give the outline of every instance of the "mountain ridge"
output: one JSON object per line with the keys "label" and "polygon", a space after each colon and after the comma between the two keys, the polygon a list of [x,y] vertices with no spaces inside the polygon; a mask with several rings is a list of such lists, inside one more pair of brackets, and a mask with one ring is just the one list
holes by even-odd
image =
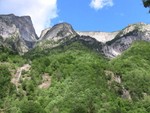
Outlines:
{"label": "mountain ridge", "polygon": [[[87,37],[92,39],[93,37],[98,44],[98,42],[102,44],[99,45],[102,45],[101,50],[98,50],[99,46],[98,48],[94,48],[92,49],[97,50],[103,54],[107,57],[110,58],[114,58],[119,55],[124,51],[128,49],[134,41],[139,40],[141,40],[150,41],[150,31],[149,27],[150,25],[148,24],[140,23],[136,23],[138,24],[132,24],[123,29],[119,31],[109,33],[109,32],[76,32],[78,34],[74,34],[72,37],[68,37],[70,38],[66,40],[64,40],[68,42],[69,40],[72,41],[71,39],[75,37],[79,37],[75,39],[79,39],[81,41],[80,39],[82,39],[82,43],[84,41],[88,43],[89,43],[91,42],[87,42],[86,39]],[[55,42],[57,43],[56,47],[58,44],[61,39],[62,40],[66,39],[66,37],[60,37],[59,41],[58,40],[55,40]],[[65,23],[56,24],[54,28],[52,27],[51,29],[55,29],[56,27],[64,24]],[[50,37],[47,35],[48,38],[54,40],[52,39],[56,36],[57,38],[57,32],[54,37]],[[62,33],[66,32],[67,34],[67,31],[63,30],[62,29]],[[90,45],[92,46],[90,43],[89,46]],[[95,46],[93,46],[93,47],[97,47]],[[56,42],[58,41],[58,43]]]}
{"label": "mountain ridge", "polygon": [[[141,40],[150,41],[150,26],[149,24],[141,23],[132,24],[119,31],[113,32],[96,32],[92,31],[88,32],[83,32],[75,31],[71,25],[67,23],[66,22],[57,24],[50,28],[48,28],[42,31],[40,37],[37,37],[37,36],[34,29],[31,18],[28,16],[23,16],[19,17],[12,14],[8,15],[1,15],[0,18],[0,26],[1,24],[0,31],[1,40],[0,44],[9,47],[7,48],[12,48],[13,50],[23,54],[34,48],[41,48],[41,50],[56,47],[67,42],[66,44],[70,41],[70,42],[75,41],[81,41],[81,42],[85,41],[85,43],[89,43],[86,45],[93,47],[94,50],[97,50],[104,55],[109,58],[114,58],[119,55],[130,47],[133,42],[137,40]],[[102,46],[100,47],[92,45],[92,44],[101,43]],[[87,41],[90,37],[91,42]],[[95,41],[94,43],[91,41]],[[94,38],[95,40],[91,39]]]}

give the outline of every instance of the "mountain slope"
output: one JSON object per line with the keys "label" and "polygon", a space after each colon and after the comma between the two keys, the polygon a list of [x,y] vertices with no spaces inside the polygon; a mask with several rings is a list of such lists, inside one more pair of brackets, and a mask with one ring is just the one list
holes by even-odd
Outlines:
{"label": "mountain slope", "polygon": [[[149,113],[149,93],[150,95],[149,86],[150,77],[149,74],[149,69],[150,65],[149,60],[149,42],[137,42],[132,45],[132,47],[120,56],[110,61],[104,58],[99,54],[86,46],[80,42],[74,42],[70,44],[63,47],[52,49],[47,52],[40,53],[41,55],[31,57],[29,56],[33,54],[28,54],[27,59],[23,58],[25,62],[21,63],[30,63],[31,67],[30,71],[23,72],[19,82],[20,86],[18,90],[12,89],[10,90],[14,91],[10,94],[7,93],[6,97],[3,98],[2,102],[8,102],[10,110],[6,108],[9,107],[2,103],[1,106],[5,112],[20,112],[24,113],[29,112],[32,108],[36,112],[40,111],[41,113],[50,112],[54,112],[58,113],[62,112],[67,113],[86,113],[90,112],[95,113],[101,113],[105,112],[112,113],[120,112],[123,113],[127,113],[140,112]],[[7,62],[12,65],[17,65],[19,62],[19,57],[12,62],[16,55],[12,56],[13,55],[7,54],[8,58],[0,63],[5,63]],[[38,87],[46,81],[42,79],[45,75],[50,76],[51,80],[50,86],[42,89]],[[38,110],[33,108],[38,107]],[[10,66],[8,69],[11,70]],[[7,65],[3,64],[2,66]]]}
{"label": "mountain slope", "polygon": [[123,84],[129,91],[130,89],[131,94],[133,98],[133,99],[144,98],[144,97],[149,95],[150,93],[150,89],[148,84],[150,84],[150,62],[149,58],[150,54],[150,43],[148,42],[142,41],[138,41],[134,43],[133,44],[133,45],[119,57],[116,58],[111,61],[111,64],[114,72],[121,76],[121,79],[122,77],[124,83]]}
{"label": "mountain slope", "polygon": [[[93,47],[93,50],[96,50],[102,54],[109,58],[113,58],[119,55],[130,47],[134,41],[141,40],[150,41],[150,25],[142,23],[132,24],[121,30],[117,32],[112,33],[92,32],[78,32],[76,33],[70,25],[66,23],[61,23],[54,26],[50,29],[46,29],[45,32],[45,34],[43,33],[40,41],[38,42],[36,47],[40,48],[42,50],[44,49],[57,47],[63,45],[65,42],[65,44],[70,43],[73,41],[80,41],[86,43],[87,43],[87,46]],[[94,42],[93,44],[93,40],[94,38]],[[99,42],[99,46],[97,45]],[[80,34],[77,34],[78,33]],[[82,38],[82,41],[81,40]],[[87,41],[88,40],[90,41]]]}
{"label": "mountain slope", "polygon": [[124,51],[128,49],[132,44],[134,42],[140,40],[148,41],[149,43],[150,39],[150,26],[149,24],[139,23],[137,24],[132,24],[128,26],[119,32],[113,40],[106,42],[106,44],[103,49],[104,52],[106,56],[111,57],[109,58],[113,58],[119,55]]}
{"label": "mountain slope", "polygon": [[8,15],[0,15],[0,45],[4,46],[11,49],[16,52],[19,52],[21,54],[28,51],[29,49],[33,48],[33,46],[37,40],[38,38],[33,27],[32,22],[30,17],[28,16],[19,17],[12,14]]}

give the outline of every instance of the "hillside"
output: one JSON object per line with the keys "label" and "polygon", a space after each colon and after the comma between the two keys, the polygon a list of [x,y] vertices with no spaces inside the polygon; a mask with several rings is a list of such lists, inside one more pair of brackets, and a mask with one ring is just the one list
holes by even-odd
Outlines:
{"label": "hillside", "polygon": [[[34,42],[33,46],[21,55],[13,49],[14,46],[8,47],[9,43],[0,41],[0,109],[0,113],[149,113],[150,111],[150,71],[150,62],[149,58],[150,54],[149,29],[149,25],[141,23],[137,24],[133,24],[119,31],[117,35],[111,40],[105,43],[101,42],[90,36],[82,36],[78,34],[73,30],[72,26],[66,23],[61,23],[45,31],[41,34],[42,38],[40,38]],[[20,35],[19,39],[22,40],[22,36]],[[8,37],[6,38],[10,39],[13,37]],[[117,52],[120,54],[113,54]],[[3,40],[5,38],[1,36]]]}
{"label": "hillside", "polygon": [[[33,112],[41,113],[48,112],[81,113],[104,113],[102,112],[114,113],[118,112],[119,113],[140,112],[149,113],[149,96],[150,92],[149,88],[150,80],[149,71],[150,73],[149,52],[149,43],[145,42],[135,42],[130,49],[125,52],[120,56],[110,61],[104,58],[99,54],[86,47],[80,43],[74,43],[69,46],[62,48],[52,50],[47,53],[42,54],[41,57],[37,57],[36,55],[30,59],[8,53],[7,52],[7,57],[3,57],[6,55],[6,51],[0,53],[1,69],[1,93],[1,98],[2,98],[0,106],[1,106],[1,111],[15,113],[20,112],[24,113],[28,113],[32,108]],[[12,78],[11,76],[16,73],[18,68],[25,64],[30,64],[31,66],[30,70],[22,72],[22,75],[18,82],[20,86],[17,86],[10,82]],[[44,83],[49,85],[45,87],[38,87]],[[44,76],[49,76],[51,80],[47,79],[44,79]]]}

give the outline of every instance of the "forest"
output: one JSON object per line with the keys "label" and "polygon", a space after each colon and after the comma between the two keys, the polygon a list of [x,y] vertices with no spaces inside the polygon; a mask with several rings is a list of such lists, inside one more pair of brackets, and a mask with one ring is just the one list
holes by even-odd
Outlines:
{"label": "forest", "polygon": [[[150,46],[149,42],[141,41],[137,41],[132,44],[132,46],[121,55],[111,60],[107,58],[79,42],[75,42],[69,45],[53,49],[49,49],[41,51],[38,48],[33,50],[22,56],[20,56],[8,49],[1,47],[0,56],[0,112],[3,113],[150,113],[150,86],[149,88],[150,81],[150,62],[149,58],[150,54]],[[26,64],[30,65],[28,69],[21,68]],[[21,73],[17,79],[17,73],[20,68]]]}

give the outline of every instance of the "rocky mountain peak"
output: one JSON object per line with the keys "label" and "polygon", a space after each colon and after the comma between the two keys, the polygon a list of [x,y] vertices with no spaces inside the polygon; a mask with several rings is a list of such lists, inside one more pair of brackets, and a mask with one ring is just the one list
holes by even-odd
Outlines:
{"label": "rocky mountain peak", "polygon": [[117,34],[115,38],[110,41],[109,40],[103,48],[103,50],[106,56],[110,58],[113,58],[119,55],[124,51],[128,49],[132,44],[135,41],[139,41],[141,40],[146,41],[150,41],[150,26],[149,24],[141,23],[136,23],[138,24],[133,24],[128,26],[122,30]]}
{"label": "rocky mountain peak", "polygon": [[7,15],[0,15],[0,37],[2,38],[1,41],[2,39],[1,45],[3,42],[3,46],[6,46],[14,50],[20,52],[18,53],[23,53],[28,51],[29,49],[33,47],[34,43],[36,42],[38,38],[35,32],[35,30],[32,23],[31,18],[28,16],[24,16],[18,17],[20,16],[15,16],[14,14],[11,14]]}
{"label": "rocky mountain peak", "polygon": [[79,41],[99,52],[103,54],[107,57],[109,58],[113,58],[121,54],[121,53],[129,48],[133,42],[139,40],[150,41],[150,25],[148,24],[142,23],[132,24],[123,29],[119,31],[113,32],[107,33],[109,32],[78,32],[74,31],[71,25],[67,23],[62,23],[54,25],[52,28],[51,28],[44,30],[41,36],[41,39],[42,41],[39,40],[39,44],[38,46],[45,48],[50,48],[58,46],[62,44],[69,44],[76,41]]}
{"label": "rocky mountain peak", "polygon": [[38,41],[38,44],[37,42],[36,47],[38,47],[43,50],[44,49],[48,48],[52,48],[58,46],[62,43],[68,40],[69,40],[77,35],[78,35],[74,30],[70,24],[66,23],[60,23],[55,25],[51,28],[48,28],[42,31],[40,38]]}
{"label": "rocky mountain peak", "polygon": [[[43,37],[40,37],[41,40],[46,39],[52,39],[56,41],[62,39],[69,37],[75,36],[77,34],[74,30],[70,24],[66,23],[60,23],[55,25],[52,27],[52,28],[44,30],[43,31],[41,35]],[[44,34],[46,35],[43,35]]]}
{"label": "rocky mountain peak", "polygon": [[119,32],[118,36],[122,37],[123,36],[131,32],[136,31],[141,32],[145,32],[150,31],[150,25],[148,24],[147,24],[140,22],[141,23],[131,24],[129,25],[125,28]]}

